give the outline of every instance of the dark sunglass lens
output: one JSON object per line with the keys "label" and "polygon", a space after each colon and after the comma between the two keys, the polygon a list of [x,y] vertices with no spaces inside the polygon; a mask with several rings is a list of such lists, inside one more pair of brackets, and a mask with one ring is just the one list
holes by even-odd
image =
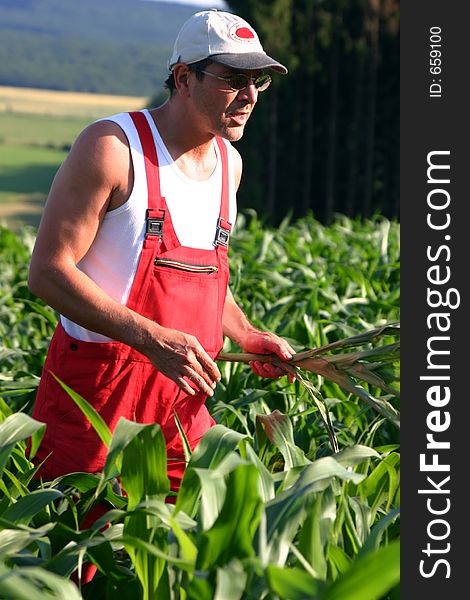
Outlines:
{"label": "dark sunglass lens", "polygon": [[232,75],[231,75],[229,79],[228,80],[230,87],[231,87],[236,90],[240,90],[244,89],[248,85],[250,81],[249,77],[241,73],[237,73]]}
{"label": "dark sunglass lens", "polygon": [[230,87],[235,90],[240,90],[245,89],[252,81],[258,91],[264,91],[268,87],[271,82],[271,76],[267,74],[263,74],[253,79],[242,73],[237,73],[228,77],[227,81]]}
{"label": "dark sunglass lens", "polygon": [[254,80],[255,87],[259,90],[262,91],[266,89],[269,85],[271,81],[271,76],[267,74],[263,74],[258,77]]}

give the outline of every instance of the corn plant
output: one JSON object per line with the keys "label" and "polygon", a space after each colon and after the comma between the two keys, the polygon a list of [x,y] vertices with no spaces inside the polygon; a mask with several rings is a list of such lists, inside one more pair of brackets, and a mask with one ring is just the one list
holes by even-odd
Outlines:
{"label": "corn plant", "polygon": [[[178,494],[171,495],[166,471],[166,450],[159,424],[143,425],[122,420],[112,432],[88,404],[63,383],[109,450],[103,473],[71,473],[50,481],[42,481],[30,460],[41,441],[45,425],[31,419],[29,413],[57,315],[26,290],[27,264],[35,233],[28,229],[16,234],[0,228],[0,255],[2,262],[0,300],[0,597],[5,599],[34,598],[103,598],[196,600],[397,600],[399,571],[399,371],[398,343],[399,299],[399,252],[398,225],[381,217],[362,221],[339,217],[327,228],[309,216],[292,223],[287,219],[275,230],[266,228],[253,212],[239,217],[231,245],[231,288],[250,319],[259,327],[278,332],[297,350],[287,369],[294,369],[297,381],[257,379],[246,364],[233,358],[241,350],[227,340],[218,364],[223,377],[207,406],[218,424],[206,433],[193,453],[186,445],[187,468]],[[84,585],[82,574],[90,564],[98,570],[94,578]]]}
{"label": "corn plant", "polygon": [[[256,361],[272,364],[279,367],[299,379],[310,394],[318,410],[327,431],[332,449],[339,452],[339,447],[331,423],[328,410],[318,391],[304,373],[313,373],[336,383],[345,390],[357,396],[373,409],[391,421],[394,425],[399,426],[399,412],[385,397],[375,397],[360,384],[364,382],[387,393],[388,397],[399,397],[399,391],[389,385],[390,381],[397,381],[397,374],[389,368],[398,361],[399,342],[353,352],[326,354],[342,349],[360,346],[373,342],[380,336],[393,334],[399,331],[399,324],[392,324],[354,336],[333,342],[321,347],[297,353],[289,360],[284,360],[274,355],[264,355],[248,353],[238,353],[220,354],[218,360],[245,363]],[[381,370],[382,376],[378,375]]]}
{"label": "corn plant", "polygon": [[[159,424],[143,425],[121,419],[112,436],[90,405],[63,384],[110,446],[102,475],[72,474],[43,484],[15,501],[10,493],[1,513],[0,551],[4,560],[0,589],[8,594],[13,582],[22,578],[52,593],[55,580],[40,579],[44,572],[67,577],[86,560],[95,564],[101,576],[80,590],[84,597],[116,597],[125,593],[132,598],[289,598],[293,597],[323,600],[340,597],[351,581],[360,582],[362,600],[377,598],[392,588],[398,581],[398,546],[391,528],[399,513],[394,506],[397,490],[392,481],[377,485],[387,471],[380,466],[391,461],[392,452],[381,454],[366,446],[352,446],[332,456],[309,461],[286,434],[286,420],[274,414],[264,419],[265,429],[285,458],[283,471],[272,473],[260,462],[249,437],[218,424],[207,432],[189,460],[175,505],[164,503],[170,487],[166,474],[166,447]],[[0,453],[4,463],[15,463],[11,448],[27,434],[43,430],[43,425],[19,413],[9,416],[2,425]],[[78,524],[85,514],[100,502],[109,508],[87,531],[81,531]],[[20,415],[22,424],[13,438],[11,418]],[[111,491],[117,475],[125,497]],[[390,543],[381,546],[381,539],[390,534]],[[49,510],[49,520],[44,522],[44,510]],[[30,465],[28,475],[29,480],[34,469]]]}

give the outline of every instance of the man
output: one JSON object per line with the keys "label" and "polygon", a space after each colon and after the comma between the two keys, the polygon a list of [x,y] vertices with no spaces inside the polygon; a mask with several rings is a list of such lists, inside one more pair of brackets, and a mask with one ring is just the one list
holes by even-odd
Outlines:
{"label": "man", "polygon": [[[160,422],[167,443],[168,471],[172,487],[176,491],[184,472],[184,455],[174,416],[175,410],[193,448],[213,422],[204,404],[221,377],[215,361],[225,334],[250,353],[274,353],[288,360],[294,351],[286,341],[271,333],[259,331],[250,323],[227,288],[228,275],[227,250],[231,224],[235,218],[235,193],[241,177],[242,160],[230,143],[240,139],[260,92],[267,88],[271,78],[262,71],[267,68],[286,73],[285,67],[266,55],[253,28],[237,16],[213,10],[193,14],[178,33],[170,63],[170,99],[158,108],[110,117],[92,124],[81,133],[54,179],[37,236],[30,267],[30,290],[61,313],[60,321],[52,339],[32,416],[48,425],[36,462],[46,459],[40,473],[49,479],[71,471],[99,472],[103,467],[107,451],[87,420],[54,379],[51,372],[90,402],[113,430],[121,416],[141,423]],[[251,367],[260,377],[280,377],[284,372],[275,366],[254,362]]]}

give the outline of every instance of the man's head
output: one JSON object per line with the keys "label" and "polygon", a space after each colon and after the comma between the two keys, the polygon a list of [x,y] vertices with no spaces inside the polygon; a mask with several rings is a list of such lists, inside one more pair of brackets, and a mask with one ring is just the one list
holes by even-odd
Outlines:
{"label": "man's head", "polygon": [[269,87],[270,77],[264,70],[269,69],[285,74],[287,70],[283,65],[267,55],[263,49],[256,33],[246,21],[234,15],[214,9],[197,13],[184,23],[175,41],[173,53],[168,65],[171,73],[166,83],[172,96],[177,89],[181,97],[187,98],[186,110],[193,110],[193,119],[200,118],[204,128],[214,135],[220,135],[231,141],[237,141],[243,135],[244,127],[257,101],[258,93]]}

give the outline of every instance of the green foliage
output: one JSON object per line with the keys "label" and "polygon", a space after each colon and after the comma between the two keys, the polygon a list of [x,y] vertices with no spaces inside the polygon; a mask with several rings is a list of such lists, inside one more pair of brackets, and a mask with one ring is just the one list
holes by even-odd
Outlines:
{"label": "green foliage", "polygon": [[[0,588],[8,593],[7,598],[23,598],[8,585],[11,580],[28,579],[31,586],[53,593],[54,584],[65,592],[70,584],[65,579],[83,558],[94,562],[102,575],[93,585],[94,593],[113,587],[116,594],[125,588],[134,590],[130,598],[149,600],[159,594],[166,598],[227,598],[269,597],[269,591],[282,599],[299,598],[326,600],[345,598],[377,599],[397,583],[399,559],[396,537],[389,528],[398,513],[384,519],[383,533],[390,530],[390,542],[378,546],[368,543],[373,522],[381,523],[380,517],[366,521],[357,518],[344,519],[342,505],[355,499],[344,492],[346,485],[360,485],[366,475],[359,470],[370,458],[379,465],[385,457],[369,449],[352,448],[338,460],[332,457],[321,458],[303,467],[285,470],[281,478],[274,473],[268,475],[276,484],[271,498],[263,499],[260,493],[261,475],[254,463],[243,459],[247,446],[225,445],[227,429],[218,426],[207,433],[188,464],[180,494],[194,496],[197,511],[194,520],[179,507],[161,502],[169,487],[158,484],[167,457],[159,425],[138,426],[123,419],[118,427],[129,432],[127,446],[121,447],[120,476],[125,497],[114,496],[108,488],[107,498],[122,508],[110,510],[88,530],[81,531],[66,520],[69,512],[89,510],[103,497],[98,491],[103,480],[97,477],[87,493],[77,476],[66,476],[40,486],[17,500],[13,483],[31,475],[32,467],[22,451],[16,459],[10,446],[8,458],[11,476],[1,478],[4,497],[0,510]],[[219,469],[210,465],[201,481],[212,481],[211,488],[194,489],[192,474],[204,455],[219,455]],[[157,441],[155,455],[142,452],[135,461],[135,448],[153,446],[148,434]],[[367,501],[361,502],[361,515],[369,515]],[[62,576],[62,580],[46,577],[49,572]],[[33,428],[41,425],[26,416]],[[343,565],[332,557],[343,556]],[[82,589],[86,598],[88,585]],[[137,580],[139,586],[128,587]]]}
{"label": "green foliage", "polygon": [[38,384],[50,336],[57,321],[57,317],[52,310],[32,296],[27,287],[27,272],[34,240],[34,230],[26,228],[21,232],[21,238],[7,229],[0,227],[0,259],[2,267],[2,278],[0,284],[0,337],[2,341],[0,347],[0,397],[9,399],[12,403],[12,407],[16,408],[32,401]]}
{"label": "green foliage", "polygon": [[[218,424],[205,434],[193,453],[188,452],[186,471],[174,504],[164,501],[169,496],[165,445],[159,424],[144,425],[122,420],[112,433],[84,399],[69,391],[108,446],[108,457],[102,474],[73,473],[45,483],[34,477],[36,471],[25,451],[28,439],[33,453],[45,428],[27,415],[57,315],[26,290],[27,267],[35,232],[26,228],[19,235],[0,229],[0,258],[4,274],[0,297],[0,325],[3,342],[0,358],[0,573],[0,596],[8,599],[33,598],[108,598],[193,600],[292,600],[380,600],[390,593],[399,581],[399,448],[396,428],[357,398],[323,376],[316,382],[338,441],[339,452],[332,453],[318,407],[299,383],[258,379],[245,364],[220,363],[223,378],[207,405]],[[231,286],[246,312],[261,328],[274,330],[288,338],[297,351],[330,343],[399,320],[399,266],[398,225],[383,218],[367,221],[339,218],[327,228],[310,216],[272,230],[263,226],[254,213],[241,218],[233,237]],[[93,581],[78,588],[69,578],[85,561],[96,565],[98,572]],[[99,518],[86,530],[79,525],[100,506]],[[225,351],[237,349],[227,341]]]}

